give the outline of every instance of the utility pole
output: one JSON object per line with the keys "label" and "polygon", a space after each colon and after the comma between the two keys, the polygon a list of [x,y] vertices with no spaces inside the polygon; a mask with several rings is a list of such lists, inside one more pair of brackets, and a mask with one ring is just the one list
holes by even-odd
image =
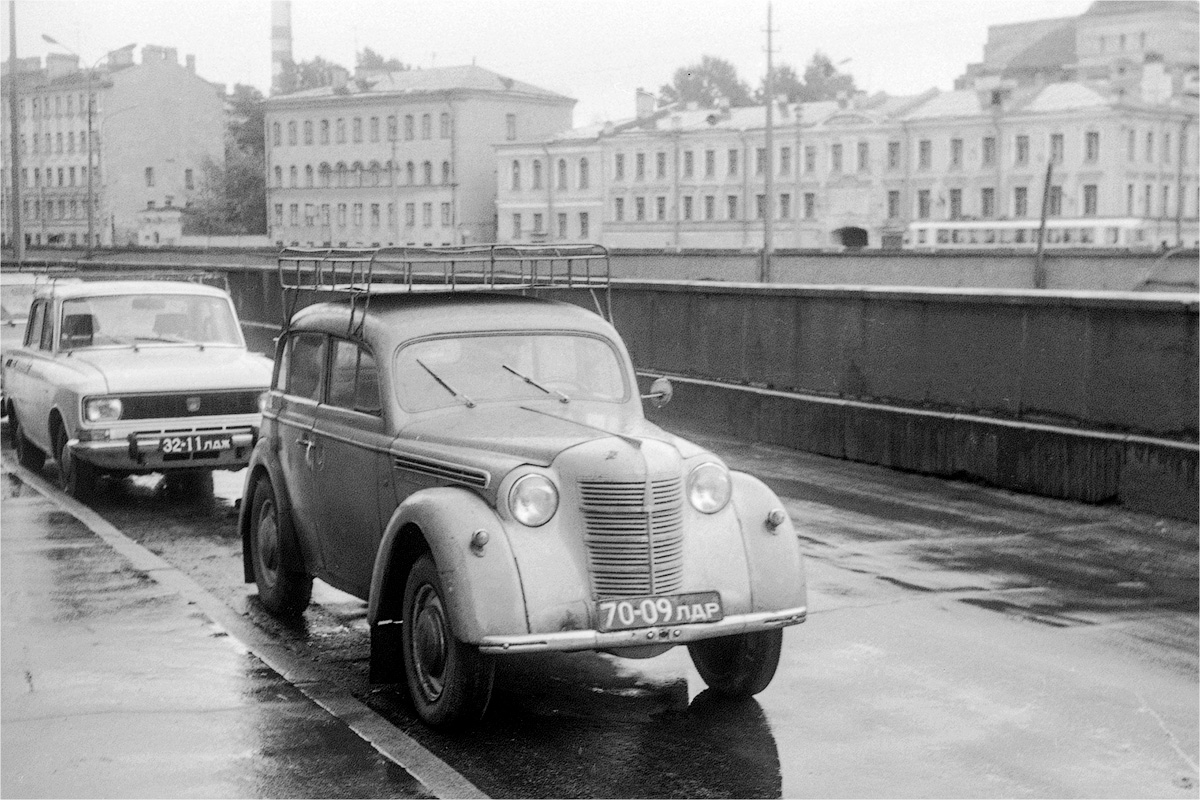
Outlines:
{"label": "utility pole", "polygon": [[765,82],[765,148],[764,171],[765,171],[763,221],[763,250],[761,272],[761,281],[768,284],[771,280],[771,263],[773,244],[772,196],[773,192],[773,116],[774,96],[772,30],[772,5],[768,2],[767,15],[767,70]]}
{"label": "utility pole", "polygon": [[1041,214],[1039,227],[1033,279],[1035,289],[1046,289],[1046,275],[1043,260],[1045,235],[1053,167],[1053,156],[1048,161],[1043,190]]}
{"label": "utility pole", "polygon": [[11,173],[11,193],[10,214],[12,225],[14,259],[19,268],[24,258],[24,239],[21,214],[22,204],[21,198],[20,135],[20,124],[18,90],[19,81],[17,61],[17,48],[15,10],[15,0],[9,0],[10,53],[10,67],[9,74],[10,102],[9,117],[10,121]]}

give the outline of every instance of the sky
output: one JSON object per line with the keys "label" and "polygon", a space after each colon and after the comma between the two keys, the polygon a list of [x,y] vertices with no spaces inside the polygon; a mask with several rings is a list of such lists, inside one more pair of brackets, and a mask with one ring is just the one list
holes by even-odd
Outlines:
{"label": "sky", "polygon": [[[421,68],[472,64],[578,99],[573,120],[578,126],[632,116],[637,88],[654,92],[670,81],[675,70],[710,54],[732,62],[742,80],[756,88],[766,70],[767,0],[294,0],[292,4],[293,54],[296,61],[320,56],[353,69],[356,53],[365,47]],[[982,60],[988,25],[1079,15],[1092,3],[1087,0],[773,0],[774,62],[790,64],[800,73],[815,51],[822,51],[854,77],[859,90],[913,95],[933,87],[947,91],[969,63]],[[109,51],[131,43],[177,47],[181,58],[194,53],[200,76],[231,87],[237,82],[269,90],[271,3],[265,0],[15,0],[18,57],[43,56],[57,49],[40,38],[47,33],[91,64]],[[5,2],[0,23],[3,59],[9,59],[9,2]]]}

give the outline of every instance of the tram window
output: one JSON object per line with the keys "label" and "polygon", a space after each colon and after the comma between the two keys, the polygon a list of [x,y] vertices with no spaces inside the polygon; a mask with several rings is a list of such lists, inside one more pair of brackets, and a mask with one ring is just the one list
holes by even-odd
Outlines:
{"label": "tram window", "polygon": [[1145,241],[1145,230],[1141,229],[1137,229],[1135,232],[1135,238],[1136,242],[1141,243]]}
{"label": "tram window", "polygon": [[1050,229],[1046,231],[1046,241],[1050,244],[1055,244],[1060,242],[1061,238],[1061,231],[1058,229]]}
{"label": "tram window", "polygon": [[972,229],[972,230],[967,231],[968,236],[968,240],[970,244],[976,244],[978,243],[977,239],[978,231]]}
{"label": "tram window", "polygon": [[950,242],[949,236],[949,232],[945,229],[937,229],[937,244],[946,244]]}
{"label": "tram window", "polygon": [[1065,244],[1069,244],[1073,242],[1074,238],[1074,229],[1070,228],[1066,228],[1062,230],[1062,242]]}
{"label": "tram window", "polygon": [[1018,244],[1023,244],[1026,238],[1025,235],[1026,232],[1025,229],[1019,228],[1014,231],[1014,242]]}
{"label": "tram window", "polygon": [[999,232],[999,242],[1006,245],[1012,243],[1012,231],[1008,229],[1001,229]]}
{"label": "tram window", "polygon": [[1114,226],[1106,227],[1106,244],[1115,245],[1119,244],[1120,238],[1120,229]]}
{"label": "tram window", "polygon": [[920,245],[926,243],[927,237],[927,233],[926,229],[922,228],[917,230],[917,241]]}
{"label": "tram window", "polygon": [[996,241],[996,233],[995,229],[989,229],[984,229],[984,242],[988,244],[994,244]]}
{"label": "tram window", "polygon": [[1094,241],[1094,229],[1090,228],[1084,228],[1080,230],[1080,240],[1082,244],[1092,244]]}

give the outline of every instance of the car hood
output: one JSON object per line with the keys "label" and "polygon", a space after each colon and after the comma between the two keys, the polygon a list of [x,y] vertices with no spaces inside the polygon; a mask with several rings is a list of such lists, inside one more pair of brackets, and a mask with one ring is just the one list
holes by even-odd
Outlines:
{"label": "car hood", "polygon": [[621,408],[614,411],[597,409],[598,403],[578,403],[571,406],[541,404],[484,406],[468,409],[457,409],[450,414],[439,414],[412,422],[401,430],[399,439],[454,448],[462,452],[481,450],[518,459],[522,462],[548,467],[560,453],[579,444],[612,436],[661,441],[676,448],[684,459],[704,451],[700,448]]}
{"label": "car hood", "polygon": [[176,391],[266,388],[270,384],[272,365],[269,359],[238,348],[181,346],[144,346],[138,348],[94,349],[74,351],[65,361],[79,366],[86,365],[96,370],[104,379],[107,393],[171,392]]}

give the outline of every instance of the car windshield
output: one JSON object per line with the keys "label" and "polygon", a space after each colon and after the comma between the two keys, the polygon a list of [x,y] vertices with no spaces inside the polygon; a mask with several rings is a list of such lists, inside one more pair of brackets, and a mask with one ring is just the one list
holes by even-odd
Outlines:
{"label": "car windshield", "polygon": [[98,346],[137,345],[148,343],[223,345],[242,346],[240,332],[228,301],[221,296],[173,294],[136,294],[68,299],[63,302],[60,338],[60,347],[64,350]]}
{"label": "car windshield", "polygon": [[404,410],[416,412],[456,405],[473,407],[478,404],[514,400],[559,402],[588,401],[623,402],[628,396],[625,374],[616,351],[606,340],[587,335],[560,333],[532,333],[461,336],[422,341],[403,347],[396,356],[399,399]]}

